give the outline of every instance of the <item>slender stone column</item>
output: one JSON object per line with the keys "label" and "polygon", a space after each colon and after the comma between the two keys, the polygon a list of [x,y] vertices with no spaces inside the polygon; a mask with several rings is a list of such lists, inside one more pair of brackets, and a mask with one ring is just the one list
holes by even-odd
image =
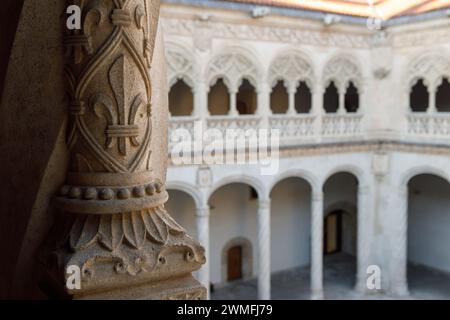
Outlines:
{"label": "slender stone column", "polygon": [[260,86],[260,87],[257,93],[258,93],[258,99],[257,114],[263,116],[267,116],[271,114],[272,114],[270,106],[270,89],[267,83],[263,82]]}
{"label": "slender stone column", "polygon": [[288,90],[288,97],[289,99],[288,110],[287,114],[292,115],[296,114],[295,103],[295,97],[296,91],[297,89],[295,85],[289,85]]}
{"label": "slender stone column", "polygon": [[198,81],[194,90],[194,110],[193,115],[197,117],[201,117],[203,116],[205,117],[209,116],[208,103],[208,92],[207,87],[204,81]]}
{"label": "slender stone column", "polygon": [[370,187],[366,186],[359,186],[358,191],[357,223],[357,241],[358,239],[357,248],[357,280],[355,289],[359,292],[365,292],[366,290],[367,267],[369,267],[371,230],[372,226],[372,216],[371,211],[373,207],[371,204],[371,198]]}
{"label": "slender stone column", "polygon": [[209,300],[210,292],[210,266],[209,262],[210,252],[209,250],[210,236],[209,226],[210,222],[210,207],[204,207],[202,208],[197,208],[196,214],[196,218],[198,241],[201,243],[205,250],[206,263],[202,267],[198,272],[198,279],[207,289],[207,297]]}
{"label": "slender stone column", "polygon": [[437,112],[436,105],[436,95],[437,89],[438,88],[433,87],[429,88],[429,102],[428,106],[427,113],[431,114],[435,114]]}
{"label": "slender stone column", "polygon": [[338,114],[345,114],[346,110],[345,109],[345,90],[346,92],[345,88],[341,88],[343,89],[339,89],[339,99]]}
{"label": "slender stone column", "polygon": [[[73,1],[67,3],[80,5],[82,12],[82,30],[67,31],[65,42],[67,53],[65,73],[68,85],[67,92],[70,101],[67,145],[70,155],[66,184],[62,186],[52,205],[59,213],[52,236],[58,237],[48,244],[53,247],[47,261],[50,279],[65,292],[77,299],[200,299],[206,297],[206,290],[192,276],[192,272],[199,269],[205,261],[204,251],[166,211],[164,205],[168,198],[164,183],[166,158],[157,158],[168,153],[158,142],[164,139],[167,126],[157,120],[164,110],[154,102],[159,99],[158,87],[148,73],[152,64],[160,1],[149,0]],[[66,286],[67,270],[81,270],[81,289]]]}
{"label": "slender stone column", "polygon": [[312,244],[311,253],[312,251],[311,264],[311,299],[317,300],[319,299],[323,299],[324,295],[323,290],[323,192],[315,191],[312,196],[312,228],[311,232]]}
{"label": "slender stone column", "polygon": [[230,99],[230,106],[229,115],[232,116],[238,116],[238,112],[236,104],[237,102],[237,90],[235,89],[230,89],[229,93]]}
{"label": "slender stone column", "polygon": [[270,241],[270,199],[264,200],[259,200],[258,215],[258,285],[258,299],[263,300],[270,300],[271,282],[271,269],[270,262],[271,256]]}

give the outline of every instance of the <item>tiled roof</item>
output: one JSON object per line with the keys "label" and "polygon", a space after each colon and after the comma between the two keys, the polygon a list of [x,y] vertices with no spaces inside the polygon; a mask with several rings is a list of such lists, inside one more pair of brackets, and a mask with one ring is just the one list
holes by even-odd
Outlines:
{"label": "tiled roof", "polygon": [[309,10],[356,16],[365,17],[375,17],[385,19],[405,15],[413,15],[427,12],[439,9],[450,7],[450,0],[221,0],[223,1],[244,3],[265,6],[274,6]]}

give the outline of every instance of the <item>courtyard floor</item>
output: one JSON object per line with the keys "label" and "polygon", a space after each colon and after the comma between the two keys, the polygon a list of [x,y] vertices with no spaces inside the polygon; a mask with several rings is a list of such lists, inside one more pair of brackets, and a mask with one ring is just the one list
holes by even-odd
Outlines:
{"label": "courtyard floor", "polygon": [[[337,254],[324,257],[324,291],[325,299],[335,300],[338,299],[352,300],[359,299],[395,299],[385,294],[371,295],[363,295],[356,293],[353,289],[355,283],[356,263],[355,259],[349,255],[341,254]],[[408,269],[408,275],[410,295],[407,299],[450,299],[450,275],[423,267],[410,265]],[[309,266],[292,269],[272,274],[272,299],[292,299],[297,300],[306,299],[310,299],[310,273]],[[256,279],[244,281],[237,281],[218,289],[211,293],[211,299],[216,300],[252,300],[257,299],[257,284]]]}

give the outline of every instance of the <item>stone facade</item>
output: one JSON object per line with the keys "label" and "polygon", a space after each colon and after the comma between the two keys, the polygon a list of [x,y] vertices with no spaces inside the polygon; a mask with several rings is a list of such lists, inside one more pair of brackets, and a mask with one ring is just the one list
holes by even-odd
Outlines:
{"label": "stone facade", "polygon": [[[224,131],[228,128],[264,128],[280,130],[280,162],[278,172],[272,176],[261,176],[260,165],[245,164],[200,166],[171,164],[168,171],[168,188],[188,194],[197,208],[184,221],[197,220],[198,241],[208,243],[210,262],[199,271],[199,279],[206,284],[222,285],[228,281],[216,269],[224,264],[222,250],[233,236],[250,238],[256,252],[254,276],[258,277],[258,297],[270,298],[270,272],[275,270],[271,263],[281,247],[271,248],[269,237],[282,237],[281,233],[271,234],[271,218],[287,209],[274,205],[271,196],[279,182],[298,176],[309,185],[310,195],[307,212],[310,218],[307,234],[312,244],[303,246],[307,260],[297,263],[311,265],[311,298],[323,298],[322,256],[323,248],[323,218],[337,204],[325,199],[333,196],[325,192],[327,183],[335,174],[349,173],[357,179],[355,198],[348,205],[357,208],[356,255],[357,263],[356,290],[365,291],[368,265],[381,266],[383,291],[400,296],[408,295],[406,267],[408,243],[408,185],[413,177],[423,174],[431,174],[449,181],[450,169],[448,160],[450,116],[436,107],[436,91],[450,75],[448,71],[450,43],[448,36],[448,19],[444,12],[435,12],[432,16],[391,20],[383,30],[370,30],[363,19],[357,23],[344,22],[328,25],[324,23],[325,15],[289,11],[290,15],[274,13],[258,19],[251,16],[250,6],[200,5],[195,1],[182,4],[177,1],[167,1],[161,12],[168,63],[168,82],[169,88],[181,80],[191,88],[194,102],[190,116],[175,116],[176,106],[172,106],[171,130],[184,129],[193,135],[196,121],[203,123],[203,127]],[[231,228],[229,236],[216,225],[208,209],[214,201],[211,197],[225,186],[237,183],[250,186],[257,194],[256,206],[257,218],[251,218],[253,207],[241,210],[247,224],[257,223],[256,231],[249,227],[247,231],[231,232],[232,220],[220,219],[221,223]],[[253,87],[256,98],[256,112],[241,115],[237,110],[236,101],[245,80]],[[429,93],[426,112],[415,112],[409,98],[418,80],[424,81]],[[305,83],[310,93],[310,110],[301,113],[296,102],[300,83]],[[328,90],[332,82],[336,88],[336,111],[326,110]],[[350,85],[356,87],[358,99],[356,110],[350,111],[347,99]],[[227,88],[220,98],[212,98],[212,93],[219,81]],[[221,101],[227,101],[225,115],[210,115]],[[279,82],[284,88],[286,99],[273,98]],[[286,104],[284,113],[275,112],[275,103]],[[208,181],[206,185],[197,178],[208,171]],[[296,254],[292,250],[284,258],[288,267],[288,256]]]}

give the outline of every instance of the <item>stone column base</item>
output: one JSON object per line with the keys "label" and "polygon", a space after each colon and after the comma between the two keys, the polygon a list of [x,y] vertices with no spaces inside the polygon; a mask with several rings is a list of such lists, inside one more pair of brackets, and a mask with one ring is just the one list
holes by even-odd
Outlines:
{"label": "stone column base", "polygon": [[155,283],[144,284],[140,286],[131,286],[127,288],[122,288],[112,291],[103,292],[81,296],[74,296],[74,300],[95,300],[99,299],[106,300],[175,300],[205,300],[207,295],[206,288],[201,285],[192,275],[187,275],[187,276],[175,279],[165,280]]}

